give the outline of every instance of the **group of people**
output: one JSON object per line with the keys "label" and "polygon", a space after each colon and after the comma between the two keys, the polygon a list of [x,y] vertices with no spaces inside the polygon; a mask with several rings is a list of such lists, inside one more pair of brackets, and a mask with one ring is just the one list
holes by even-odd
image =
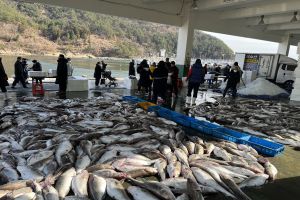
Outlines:
{"label": "group of people", "polygon": [[[106,70],[107,64],[103,61],[99,62],[97,62],[95,68],[94,73],[95,83],[96,87],[98,87],[101,79],[103,78],[103,75]],[[103,83],[104,82],[100,83],[103,84]]]}
{"label": "group of people", "polygon": [[[17,57],[17,59],[14,65],[14,75],[15,75],[13,83],[11,88],[14,89],[17,84],[20,83],[24,87],[22,88],[27,88],[26,84],[27,84],[28,75],[28,71],[42,71],[42,67],[41,63],[36,60],[32,60],[33,64],[31,68],[28,68],[27,59],[21,57]],[[59,85],[59,90],[57,94],[60,95],[65,95],[66,93],[68,78],[68,76],[72,74],[73,70],[71,63],[71,59],[69,58],[65,58],[64,54],[60,54],[57,61],[57,74],[56,78],[55,83]],[[8,77],[5,71],[4,67],[2,63],[2,59],[0,57],[0,86],[1,90],[4,94],[5,99],[8,99],[7,94],[7,88],[5,87],[9,86],[8,79]],[[42,84],[42,82],[43,78],[39,77],[34,77],[33,80],[37,84]]]}
{"label": "group of people", "polygon": [[[173,98],[177,97],[178,93],[178,83],[177,85],[179,71],[174,61],[170,62],[169,58],[167,58],[166,61],[160,61],[157,65],[154,61],[150,66],[147,60],[142,61],[137,68],[137,72],[140,76],[138,83],[138,94],[140,94],[142,87],[150,98],[153,90],[152,101],[156,103],[159,97],[165,102],[168,93],[172,94]],[[129,76],[135,76],[134,60],[129,65]]]}
{"label": "group of people", "polygon": [[[179,71],[174,61],[170,62],[168,57],[165,61],[160,61],[157,65],[154,61],[149,67],[147,60],[143,60],[137,67],[137,72],[140,76],[138,83],[138,90],[137,94],[140,94],[142,88],[144,89],[145,93],[151,97],[151,91],[154,91],[151,100],[156,104],[159,96],[165,102],[168,94],[172,94],[172,98],[176,98],[178,94],[178,77]],[[207,65],[203,65],[200,59],[197,59],[193,65],[189,69],[186,80],[188,83],[188,87],[186,101],[186,105],[195,105],[200,85],[205,82],[205,76],[208,72]],[[224,68],[223,74],[227,77],[224,79],[225,83],[228,79],[227,85],[223,93],[224,98],[230,88],[234,98],[236,97],[237,85],[240,81],[242,72],[236,61],[232,67],[228,65]],[[134,64],[134,59],[129,65],[129,77],[136,75]],[[221,74],[221,70],[220,66],[215,66],[216,73]]]}

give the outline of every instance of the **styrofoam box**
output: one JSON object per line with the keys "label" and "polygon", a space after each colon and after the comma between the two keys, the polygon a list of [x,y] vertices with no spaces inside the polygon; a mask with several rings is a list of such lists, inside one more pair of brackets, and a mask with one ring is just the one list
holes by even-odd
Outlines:
{"label": "styrofoam box", "polygon": [[51,69],[48,71],[48,76],[51,77],[56,77],[57,75],[57,70]]}
{"label": "styrofoam box", "polygon": [[67,92],[68,91],[88,91],[89,88],[88,83],[88,79],[83,77],[77,76],[72,76],[68,78]]}
{"label": "styrofoam box", "polygon": [[48,76],[48,72],[36,71],[29,71],[28,73],[29,77],[47,77]]}

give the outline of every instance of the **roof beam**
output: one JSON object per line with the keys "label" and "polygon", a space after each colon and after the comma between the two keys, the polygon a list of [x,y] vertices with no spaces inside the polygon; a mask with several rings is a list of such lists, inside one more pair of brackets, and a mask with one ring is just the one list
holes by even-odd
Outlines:
{"label": "roof beam", "polygon": [[199,10],[213,10],[217,9],[226,8],[234,6],[238,6],[239,5],[252,3],[256,2],[265,1],[263,0],[198,0],[198,4]]}
{"label": "roof beam", "polygon": [[[281,15],[277,15],[265,16],[264,18],[264,22],[266,25],[277,24],[281,24],[290,23],[290,22],[294,15],[293,13],[289,13],[287,14]],[[247,19],[246,24],[249,26],[253,26],[258,25],[258,24],[261,19],[260,17],[252,17],[254,18]],[[297,18],[300,19],[300,17],[298,14]]]}
{"label": "roof beam", "polygon": [[293,30],[297,29],[296,30],[300,29],[300,22],[296,22],[298,23],[283,24],[279,25],[269,25],[267,28],[267,30],[275,31],[280,30]]}
{"label": "roof beam", "polygon": [[221,14],[221,18],[226,19],[232,19],[245,18],[259,16],[264,15],[268,15],[281,14],[295,11],[300,10],[300,5],[299,0],[287,0],[283,2],[278,2],[270,3],[258,6],[243,8],[233,10],[235,11],[229,10],[231,11],[225,11]]}

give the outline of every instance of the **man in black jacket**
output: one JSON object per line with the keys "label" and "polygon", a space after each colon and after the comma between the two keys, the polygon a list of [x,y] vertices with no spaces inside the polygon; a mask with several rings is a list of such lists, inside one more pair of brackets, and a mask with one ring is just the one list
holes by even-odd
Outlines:
{"label": "man in black jacket", "polygon": [[241,72],[237,62],[235,62],[234,65],[231,70],[227,76],[224,81],[226,82],[227,78],[228,80],[227,85],[224,91],[223,96],[224,97],[225,97],[228,90],[231,89],[232,89],[232,97],[234,98],[236,97],[237,89],[237,85],[240,81],[241,76]]}
{"label": "man in black jacket", "polygon": [[66,93],[68,77],[68,69],[67,65],[68,61],[64,56],[65,55],[60,54],[58,60],[57,59],[58,64],[57,67],[57,71],[56,84],[59,84],[59,90],[58,94],[61,95],[65,95]]}
{"label": "man in black jacket", "polygon": [[12,85],[13,90],[14,89],[17,83],[20,81],[23,86],[23,88],[27,88],[26,84],[25,83],[24,72],[21,60],[23,58],[19,57],[18,57],[16,62],[15,63],[14,67],[15,69],[15,79]]}
{"label": "man in black jacket", "polygon": [[135,63],[134,62],[136,61],[132,60],[129,64],[129,78],[131,76],[135,76],[136,74],[135,73],[135,69],[134,65]]}

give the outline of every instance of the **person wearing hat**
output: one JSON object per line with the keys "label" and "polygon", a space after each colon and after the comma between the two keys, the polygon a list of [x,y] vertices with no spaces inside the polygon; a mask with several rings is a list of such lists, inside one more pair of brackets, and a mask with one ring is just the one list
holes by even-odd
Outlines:
{"label": "person wearing hat", "polygon": [[9,86],[8,79],[8,77],[5,71],[4,67],[2,63],[2,59],[0,56],[0,86],[1,90],[4,94],[5,101],[6,100],[8,99],[6,86]]}
{"label": "person wearing hat", "polygon": [[17,83],[21,82],[21,83],[23,87],[23,88],[27,88],[25,81],[24,75],[24,71],[22,65],[22,60],[21,62],[22,58],[21,57],[17,57],[17,61],[16,61],[14,66],[15,76],[14,83],[13,81],[12,88],[14,89]]}
{"label": "person wearing hat", "polygon": [[60,54],[57,61],[58,62],[57,69],[57,75],[55,83],[59,85],[59,90],[58,95],[66,95],[67,84],[68,80],[68,67],[67,65],[68,61],[63,54]]}
{"label": "person wearing hat", "polygon": [[225,83],[228,80],[226,87],[224,90],[223,94],[223,98],[225,97],[228,90],[231,89],[232,91],[232,97],[234,98],[236,97],[237,89],[237,85],[240,81],[241,76],[241,72],[240,68],[238,64],[238,62],[235,62],[228,75],[227,76],[224,80]]}
{"label": "person wearing hat", "polygon": [[[32,63],[33,63],[32,70],[35,71],[42,71],[42,67],[40,63],[36,60],[33,60]],[[42,83],[42,78],[35,78],[33,79],[37,82],[36,83],[40,82],[41,85]]]}

